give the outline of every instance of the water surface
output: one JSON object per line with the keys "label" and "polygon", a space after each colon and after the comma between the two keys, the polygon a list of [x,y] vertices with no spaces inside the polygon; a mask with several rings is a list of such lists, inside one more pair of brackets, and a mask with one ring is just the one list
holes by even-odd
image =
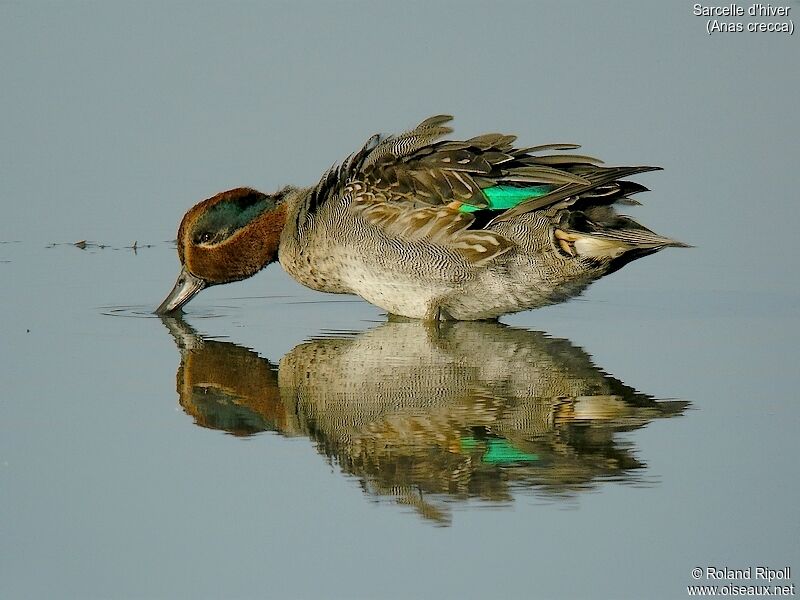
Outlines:
{"label": "water surface", "polygon": [[[570,3],[224,3],[145,5],[0,2],[0,130],[0,598],[685,598],[695,567],[800,567],[798,351],[800,293],[796,264],[799,211],[797,34],[709,34],[689,3],[642,2]],[[630,214],[656,231],[696,246],[644,258],[599,282],[574,302],[502,318],[501,323],[447,324],[437,328],[393,320],[357,298],[320,295],[293,282],[275,265],[247,282],[202,291],[179,321],[151,315],[179,272],[173,239],[181,216],[193,203],[228,188],[247,184],[268,191],[291,184],[309,184],[377,131],[396,132],[443,111],[455,114],[456,135],[466,137],[493,130],[518,134],[520,145],[575,141],[610,164],[655,164],[666,169],[635,178],[651,189]]]}

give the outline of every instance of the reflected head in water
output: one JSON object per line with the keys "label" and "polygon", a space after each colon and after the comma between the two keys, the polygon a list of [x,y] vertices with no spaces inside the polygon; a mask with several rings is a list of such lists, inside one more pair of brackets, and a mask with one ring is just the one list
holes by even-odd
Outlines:
{"label": "reflected head in water", "polygon": [[193,206],[181,220],[177,240],[181,271],[175,286],[156,311],[162,315],[179,310],[204,287],[246,279],[277,259],[293,279],[317,291],[358,295],[390,313],[416,319],[484,320],[563,301],[580,294],[590,283],[636,259],[682,243],[654,233],[631,218],[617,213],[613,206],[639,204],[630,197],[647,188],[624,178],[657,169],[649,166],[604,167],[596,158],[560,152],[579,148],[573,144],[552,144],[526,148],[514,147],[515,136],[488,134],[461,141],[440,141],[452,131],[447,114],[429,118],[410,131],[394,136],[375,136],[340,165],[327,171],[316,185],[306,188],[286,187],[270,195],[244,187],[222,192]]}
{"label": "reflected head in water", "polygon": [[366,492],[376,498],[391,498],[414,507],[421,515],[443,525],[450,522],[448,503],[476,498],[497,503],[510,502],[514,491],[529,489],[549,498],[573,495],[594,487],[599,480],[637,481],[644,464],[637,459],[633,447],[618,440],[616,433],[638,429],[654,419],[681,415],[689,403],[681,401],[656,401],[595,368],[588,354],[565,340],[492,322],[453,322],[436,327],[415,321],[386,323],[366,332],[313,339],[294,348],[281,359],[277,368],[251,350],[232,343],[202,338],[183,319],[163,318],[182,352],[176,385],[182,407],[200,426],[223,430],[239,436],[265,431],[311,438],[321,454],[361,481]]}

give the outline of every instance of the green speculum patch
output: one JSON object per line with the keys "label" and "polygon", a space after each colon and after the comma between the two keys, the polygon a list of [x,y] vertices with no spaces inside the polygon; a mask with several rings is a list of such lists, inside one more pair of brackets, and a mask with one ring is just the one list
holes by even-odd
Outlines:
{"label": "green speculum patch", "polygon": [[[512,208],[525,201],[534,198],[540,197],[552,191],[554,186],[550,185],[542,185],[521,187],[502,185],[498,185],[482,190],[488,201],[489,205],[488,210],[504,210]],[[462,212],[474,212],[478,210],[485,210],[478,207],[464,204],[458,209]]]}

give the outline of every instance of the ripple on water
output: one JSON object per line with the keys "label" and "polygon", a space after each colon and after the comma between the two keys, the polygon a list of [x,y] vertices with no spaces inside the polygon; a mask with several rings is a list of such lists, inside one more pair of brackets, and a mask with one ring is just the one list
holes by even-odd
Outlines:
{"label": "ripple on water", "polygon": [[[130,305],[128,306],[105,306],[99,307],[100,313],[107,316],[133,318],[161,318],[161,315],[154,313],[154,306],[146,305]],[[209,307],[192,310],[191,317],[200,319],[207,318],[216,318],[228,316],[219,309],[222,307]]]}

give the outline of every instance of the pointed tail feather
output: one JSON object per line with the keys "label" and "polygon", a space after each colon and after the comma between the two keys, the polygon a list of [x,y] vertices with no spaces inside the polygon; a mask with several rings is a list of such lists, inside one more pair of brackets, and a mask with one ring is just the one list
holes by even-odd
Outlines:
{"label": "pointed tail feather", "polygon": [[638,229],[629,229],[606,229],[593,232],[593,236],[599,239],[611,240],[620,242],[628,245],[632,248],[651,248],[660,249],[666,247],[680,247],[687,248],[691,246],[682,242],[657,234],[645,228]]}
{"label": "pointed tail feather", "polygon": [[641,226],[628,228],[599,228],[589,232],[557,228],[554,232],[556,241],[564,252],[574,257],[605,261],[620,262],[625,256],[629,257],[615,268],[618,268],[634,259],[653,253],[666,247],[691,247],[687,244],[659,235]]}

